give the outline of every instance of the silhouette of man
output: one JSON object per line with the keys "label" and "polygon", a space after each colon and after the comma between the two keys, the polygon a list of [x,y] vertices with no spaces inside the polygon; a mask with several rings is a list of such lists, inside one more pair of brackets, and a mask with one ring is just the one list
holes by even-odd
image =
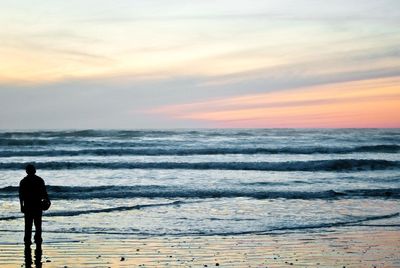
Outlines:
{"label": "silhouette of man", "polygon": [[31,243],[32,227],[33,222],[35,226],[35,231],[34,240],[36,244],[37,249],[41,249],[42,239],[41,235],[42,231],[42,205],[41,207],[42,200],[49,200],[44,181],[43,179],[35,175],[36,171],[35,167],[30,164],[26,166],[26,170],[27,176],[21,180],[19,188],[19,195],[21,210],[22,213],[24,213],[25,223],[25,232],[24,241],[26,247],[30,247]]}

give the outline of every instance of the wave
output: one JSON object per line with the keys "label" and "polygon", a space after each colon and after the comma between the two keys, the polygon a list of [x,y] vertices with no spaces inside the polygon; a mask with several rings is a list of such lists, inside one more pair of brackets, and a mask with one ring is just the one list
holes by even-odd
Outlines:
{"label": "wave", "polygon": [[400,213],[391,213],[393,214],[378,215],[374,216],[358,217],[352,217],[354,218],[346,221],[341,221],[328,223],[324,223],[311,225],[305,225],[289,227],[275,228],[267,231],[261,232],[259,233],[264,233],[274,231],[289,231],[293,230],[312,229],[330,228],[334,227],[347,226],[359,226],[359,224],[364,222],[377,220],[393,218],[398,217]]}
{"label": "wave", "polygon": [[[172,142],[163,140],[133,141],[114,140],[84,139],[51,138],[33,138],[17,138],[19,139],[11,138],[0,138],[0,147],[6,147],[17,148],[21,147],[26,148],[34,147],[35,148],[45,148],[51,146],[57,145],[62,146],[66,146],[93,147],[117,148],[138,147],[166,146],[170,146]],[[5,155],[0,155],[1,156],[6,156],[12,152],[17,153],[25,151],[23,150],[7,150]],[[180,145],[179,141],[174,141],[174,145],[176,146]],[[25,150],[29,157],[29,152],[36,152],[33,150]],[[67,150],[60,150],[61,154],[67,152]],[[53,150],[40,150],[38,151],[48,152]],[[75,152],[73,149],[69,152]],[[95,151],[97,149],[91,149]],[[13,156],[12,154],[7,156]]]}
{"label": "wave", "polygon": [[[219,236],[244,235],[255,234],[261,235],[266,234],[292,232],[305,230],[316,229],[324,229],[337,227],[348,226],[364,226],[364,222],[372,221],[376,220],[387,219],[398,217],[400,213],[391,213],[393,214],[378,215],[374,216],[356,217],[353,216],[352,219],[340,221],[314,224],[292,226],[274,227],[263,230],[237,231],[239,232],[211,232],[213,233],[200,232],[182,233],[178,235],[184,236],[191,235],[214,236],[218,235]],[[389,227],[393,225],[379,225],[379,227]],[[155,234],[146,234],[149,235],[157,235]]]}
{"label": "wave", "polygon": [[4,139],[0,139],[0,146],[44,146],[52,144],[58,144],[62,141],[54,141],[42,139],[22,139],[6,138],[2,138]]}
{"label": "wave", "polygon": [[[102,213],[116,212],[134,210],[139,210],[145,208],[153,207],[174,206],[178,206],[189,202],[178,201],[174,201],[174,202],[165,203],[147,204],[128,206],[123,206],[115,207],[100,209],[79,210],[65,211],[45,212],[46,217],[57,217],[61,216],[65,217],[70,216],[76,216],[85,214]],[[23,216],[7,216],[5,217],[0,217],[0,221],[12,220],[20,218],[23,218]]]}
{"label": "wave", "polygon": [[[16,131],[0,132],[0,138],[15,138],[28,137],[57,138],[108,138],[110,137],[123,139],[147,137],[153,138],[178,136],[207,137],[216,137],[235,136],[240,137],[267,136],[271,135],[271,129],[267,130],[267,131],[259,129],[244,129],[242,130],[234,129],[162,129],[114,130],[97,130],[89,129],[87,130],[75,130],[53,131]],[[278,132],[291,133],[291,131],[279,129]]]}
{"label": "wave", "polygon": [[[170,155],[209,155],[232,154],[242,154],[246,155],[253,154],[345,154],[365,152],[384,153],[396,153],[400,152],[400,145],[392,144],[384,144],[363,146],[347,147],[302,147],[258,148],[252,148],[248,147],[244,148],[236,147],[210,148],[185,148],[181,149],[169,148],[142,148],[138,149],[134,148],[121,148],[124,147],[137,147],[154,146],[155,143],[128,142],[130,143],[103,142],[102,146],[119,146],[116,148],[104,148],[92,149],[70,150],[4,150],[0,152],[0,157],[25,156],[68,156],[91,155],[102,156],[125,155],[143,155],[147,156]],[[0,139],[0,145],[6,145],[11,146],[24,145],[25,146],[59,144],[63,142],[59,140],[18,140],[6,141]],[[70,143],[70,141],[65,141],[65,143]]]}
{"label": "wave", "polygon": [[[260,199],[301,199],[305,200],[322,199],[343,199],[366,198],[400,199],[400,188],[374,189],[351,189],[339,191],[330,190],[320,191],[274,191],[251,189],[209,189],[177,188],[169,186],[150,185],[142,186],[96,186],[92,187],[76,186],[47,186],[49,196],[54,200],[60,199],[69,200],[92,199],[106,199],[115,198],[119,199],[130,198],[187,198],[196,199],[219,198],[237,198],[242,197]],[[0,198],[5,198],[16,197],[18,194],[18,187],[12,186],[0,188]]]}
{"label": "wave", "polygon": [[[23,137],[73,137],[71,138],[78,137],[132,137],[155,136],[168,136],[172,135],[193,134],[200,134],[210,132],[206,130],[195,131],[197,130],[164,130],[160,129],[142,130],[105,130],[87,129],[85,130],[74,130],[52,131],[16,131],[0,132],[0,138],[2,137],[6,138]],[[225,135],[223,131],[218,131],[216,132]]]}
{"label": "wave", "polygon": [[[379,160],[367,159],[337,159],[335,160],[294,161],[280,162],[193,162],[104,162],[82,162],[64,161],[34,162],[35,166],[39,169],[55,170],[70,169],[183,169],[206,170],[243,170],[266,171],[350,171],[373,170],[398,169],[400,166],[400,161]],[[0,169],[5,170],[18,170],[23,169],[28,163],[10,162],[8,163],[0,163]]]}
{"label": "wave", "polygon": [[[165,232],[166,233],[154,232],[143,232],[136,229],[129,231],[130,230],[119,231],[113,228],[106,229],[102,228],[101,229],[95,228],[83,228],[77,229],[75,228],[69,229],[47,230],[48,233],[74,233],[97,234],[131,235],[156,236],[167,236],[171,235],[176,236],[221,236],[244,235],[252,235],[279,234],[291,232],[296,232],[315,229],[325,229],[350,226],[357,227],[361,226],[386,227],[397,227],[400,225],[392,224],[381,224],[377,225],[371,224],[363,224],[366,222],[399,217],[400,213],[394,213],[388,214],[370,216],[358,217],[353,216],[347,220],[342,220],[331,222],[322,222],[322,223],[288,226],[266,228],[261,230],[223,231],[225,232],[211,230],[194,232],[177,232],[175,231],[171,233]],[[8,220],[22,218],[21,216],[12,216],[7,219],[0,218],[0,220]],[[23,232],[23,230],[11,230],[8,229],[4,230],[0,230],[2,232]],[[45,216],[51,216],[50,213],[46,213]]]}

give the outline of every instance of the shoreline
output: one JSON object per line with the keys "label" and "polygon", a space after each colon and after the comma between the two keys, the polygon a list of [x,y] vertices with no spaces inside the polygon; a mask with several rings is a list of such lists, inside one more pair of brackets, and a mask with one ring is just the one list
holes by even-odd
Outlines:
{"label": "shoreline", "polygon": [[[400,231],[398,227],[370,228],[357,229],[353,227],[342,227],[309,232],[303,232],[279,234],[216,236],[168,236],[140,237],[131,235],[124,237],[105,234],[80,234],[44,233],[43,251],[41,259],[42,267],[217,267],[356,267],[400,267],[399,253],[400,243]],[[0,262],[3,267],[21,267],[24,263],[24,244],[18,241],[12,242],[11,239],[21,239],[23,234],[17,233],[12,234],[0,231],[2,239],[0,243]],[[31,248],[33,262],[35,255],[35,244]]]}

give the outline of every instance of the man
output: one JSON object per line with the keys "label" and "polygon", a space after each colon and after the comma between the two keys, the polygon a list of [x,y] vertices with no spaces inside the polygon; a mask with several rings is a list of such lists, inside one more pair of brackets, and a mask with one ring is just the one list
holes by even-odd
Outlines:
{"label": "man", "polygon": [[42,239],[41,235],[42,231],[42,200],[49,200],[44,181],[43,179],[35,175],[36,171],[35,167],[30,164],[26,166],[26,170],[27,176],[21,180],[19,188],[19,195],[21,210],[22,213],[24,213],[25,223],[25,232],[24,241],[26,247],[30,247],[31,243],[32,228],[32,224],[34,221],[35,229],[35,234],[34,239],[37,248],[41,249]]}

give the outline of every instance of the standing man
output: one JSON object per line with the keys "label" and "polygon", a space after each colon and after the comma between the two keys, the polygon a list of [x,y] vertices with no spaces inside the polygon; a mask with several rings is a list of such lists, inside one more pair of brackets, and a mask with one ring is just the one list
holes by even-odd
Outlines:
{"label": "standing man", "polygon": [[27,176],[21,180],[19,188],[19,195],[21,210],[22,213],[24,213],[25,223],[25,232],[24,241],[26,247],[30,247],[31,243],[32,227],[33,222],[35,226],[35,231],[34,240],[36,244],[37,249],[41,249],[42,239],[41,235],[42,231],[42,201],[46,199],[49,204],[49,200],[44,181],[43,179],[35,175],[36,171],[35,167],[30,164],[26,166],[26,170]]}

